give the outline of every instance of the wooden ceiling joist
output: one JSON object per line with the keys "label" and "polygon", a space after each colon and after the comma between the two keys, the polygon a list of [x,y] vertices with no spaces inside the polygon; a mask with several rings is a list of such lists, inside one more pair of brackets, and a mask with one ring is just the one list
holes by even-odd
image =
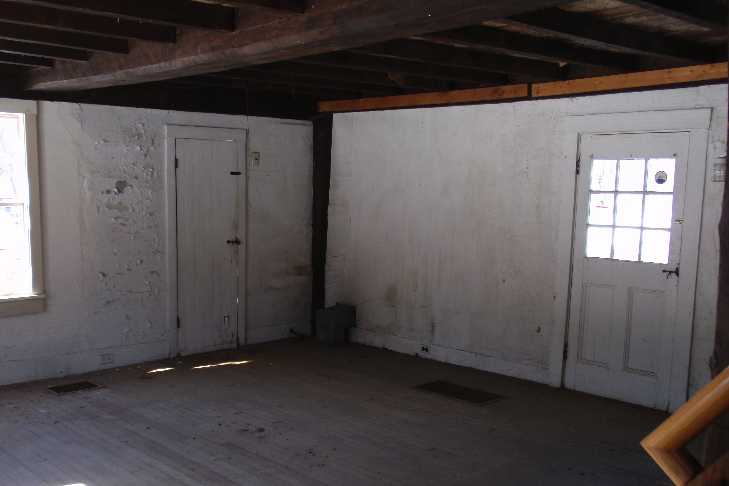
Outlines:
{"label": "wooden ceiling joist", "polygon": [[391,87],[399,86],[404,89],[410,88],[431,91],[450,91],[458,83],[464,90],[466,86],[473,88],[484,83],[458,82],[403,74],[398,72],[377,72],[344,68],[332,66],[315,65],[297,62],[283,62],[254,66],[248,69],[321,78],[338,81],[351,81]]}
{"label": "wooden ceiling joist", "polygon": [[408,39],[400,39],[378,44],[370,45],[352,49],[353,52],[391,58],[438,64],[442,65],[508,74],[516,74],[527,75],[554,80],[565,78],[565,73],[558,63],[485,52]]}
{"label": "wooden ceiling joist", "polygon": [[521,34],[484,26],[473,26],[417,36],[421,39],[438,42],[451,42],[461,46],[477,49],[485,49],[509,55],[526,56],[549,61],[563,62],[609,68],[625,72],[630,72],[636,70],[636,59],[632,56],[603,50],[593,49],[558,41]]}
{"label": "wooden ceiling joist", "polygon": [[8,76],[12,76],[19,77],[22,73],[22,67],[18,65],[10,64],[5,64],[0,61],[0,75]]}
{"label": "wooden ceiling joist", "polygon": [[186,27],[225,31],[235,31],[235,9],[224,6],[188,0],[40,0],[20,0],[20,2],[35,5],[49,6],[75,12],[104,15],[131,20],[151,22],[178,27]]}
{"label": "wooden ceiling joist", "polygon": [[4,52],[31,55],[56,59],[60,59],[82,61],[87,61],[89,57],[88,52],[84,50],[74,49],[26,42],[22,42],[0,39],[0,52]]}
{"label": "wooden ceiling joist", "polygon": [[223,3],[264,8],[266,9],[292,13],[303,14],[305,10],[306,3],[305,0],[217,0]]}
{"label": "wooden ceiling joist", "polygon": [[0,52],[0,62],[3,63],[20,65],[24,66],[41,67],[53,67],[54,63],[53,59],[42,57],[15,54]]}
{"label": "wooden ceiling joist", "polygon": [[709,0],[620,0],[626,3],[676,19],[695,25],[720,32],[726,33],[729,19],[729,11],[726,5],[721,5],[714,3]]}
{"label": "wooden ceiling joist", "polygon": [[685,61],[705,62],[715,62],[715,55],[710,47],[652,33],[594,18],[587,15],[570,12],[557,8],[551,8],[510,17],[505,22],[538,32],[563,38],[601,49],[616,49],[633,54]]}
{"label": "wooden ceiling joist", "polygon": [[340,51],[295,59],[299,62],[323,66],[342,67],[382,73],[396,73],[443,80],[455,80],[490,85],[503,85],[508,83],[508,75],[483,71],[411,61],[372,56],[350,52]]}
{"label": "wooden ceiling joist", "polygon": [[17,40],[28,42],[103,52],[123,54],[129,54],[129,44],[127,40],[110,37],[64,31],[60,30],[20,25],[0,22],[0,39]]}
{"label": "wooden ceiling joist", "polygon": [[388,94],[392,95],[399,94],[403,94],[402,89],[395,85],[389,87],[375,84],[370,84],[357,81],[349,81],[333,80],[324,78],[255,70],[245,68],[241,68],[221,73],[213,73],[212,76],[220,76],[253,81],[275,83],[292,86],[309,87],[329,89],[338,89],[383,95],[381,94]]}
{"label": "wooden ceiling joist", "polygon": [[257,81],[235,78],[227,78],[208,75],[201,75],[175,79],[169,83],[191,84],[200,86],[233,88],[238,90],[237,96],[245,96],[246,91],[240,90],[252,90],[314,96],[327,99],[341,99],[351,97],[365,97],[368,95],[362,92],[343,89],[338,89],[320,88],[308,86],[296,86],[289,84],[276,83],[263,81]]}
{"label": "wooden ceiling joist", "polygon": [[175,29],[171,27],[103,16],[72,12],[47,7],[24,4],[16,2],[0,0],[0,21],[22,25],[52,28],[74,32],[91,33],[115,37],[130,38],[163,43],[175,43]]}
{"label": "wooden ceiling joist", "polygon": [[[128,56],[104,55],[96,54],[85,64],[58,61],[53,70],[32,70],[24,81],[27,89],[61,90],[74,90],[161,80],[206,73],[240,67],[274,62],[366,45],[419,34],[471,25],[530,11],[536,8],[565,4],[567,0],[522,0],[518,2],[509,2],[502,0],[453,0],[446,2],[439,0],[333,0],[318,3],[303,15],[294,16],[262,28],[244,29],[222,35],[216,32],[180,30],[174,50],[165,45],[152,43],[140,45]],[[551,75],[549,79],[559,79],[559,75]]]}

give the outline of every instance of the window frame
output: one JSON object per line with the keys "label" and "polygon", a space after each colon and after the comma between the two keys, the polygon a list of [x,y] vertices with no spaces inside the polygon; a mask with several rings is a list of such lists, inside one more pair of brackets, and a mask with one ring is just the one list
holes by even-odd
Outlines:
{"label": "window frame", "polygon": [[23,116],[24,122],[29,193],[29,201],[28,208],[30,224],[29,236],[30,246],[31,280],[31,293],[27,295],[0,296],[0,317],[4,317],[40,313],[45,311],[45,300],[43,276],[42,239],[40,196],[39,161],[37,115],[37,102],[17,100],[0,99],[0,112]]}

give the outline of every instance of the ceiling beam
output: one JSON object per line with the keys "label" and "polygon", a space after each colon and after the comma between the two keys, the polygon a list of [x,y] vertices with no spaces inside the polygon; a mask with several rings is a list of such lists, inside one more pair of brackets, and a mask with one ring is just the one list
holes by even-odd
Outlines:
{"label": "ceiling beam", "polygon": [[60,59],[82,61],[87,61],[89,57],[88,52],[84,50],[74,49],[40,44],[36,44],[28,42],[19,42],[10,40],[0,39],[0,52],[14,53],[19,54],[33,55],[55,59]]}
{"label": "ceiling beam", "polygon": [[302,94],[283,93],[252,89],[240,90],[221,86],[211,91],[209,87],[178,83],[151,83],[102,89],[60,93],[56,92],[21,91],[12,82],[14,76],[6,76],[10,83],[3,83],[3,76],[0,76],[0,97],[117,106],[206,113],[214,113],[294,119],[309,119],[316,116],[316,102],[321,98]]}
{"label": "ceiling beam", "polygon": [[403,94],[403,90],[396,85],[388,86],[352,81],[333,80],[319,77],[305,76],[274,72],[269,72],[244,68],[217,73],[214,73],[210,76],[215,76],[228,77],[253,81],[276,83],[285,85],[304,86],[332,89],[341,89],[381,95],[386,94],[396,95],[397,94]]}
{"label": "ceiling beam", "polygon": [[246,6],[260,7],[265,9],[292,13],[303,14],[305,11],[306,2],[303,0],[223,0],[218,0],[222,3]]}
{"label": "ceiling beam", "polygon": [[633,56],[607,51],[587,48],[546,38],[531,36],[483,26],[472,26],[422,35],[416,38],[430,41],[451,42],[460,46],[478,49],[486,48],[493,51],[509,55],[523,55],[544,60],[571,63],[609,68],[625,72],[630,72],[636,70],[636,60]]}
{"label": "ceiling beam", "polygon": [[242,30],[226,34],[187,29],[179,29],[176,47],[151,43],[137,43],[129,56],[95,55],[84,65],[59,61],[53,70],[33,70],[23,82],[30,89],[62,90],[95,88],[115,85],[154,81],[279,61],[355,47],[413,35],[465,26],[505,17],[547,6],[569,3],[569,0],[521,0],[517,2],[501,0],[363,0],[328,0],[310,8],[305,15],[296,15],[263,28]]}
{"label": "ceiling beam", "polygon": [[638,30],[634,28],[605,21],[587,15],[564,11],[558,8],[550,8],[509,17],[504,23],[521,26],[544,34],[553,35],[601,49],[616,49],[633,54],[686,61],[710,62],[714,61],[714,53],[711,47]]}
{"label": "ceiling beam", "polygon": [[0,52],[0,63],[4,63],[36,67],[53,67],[54,63],[53,59],[42,57],[5,53]]}
{"label": "ceiling beam", "polygon": [[565,73],[558,63],[497,54],[415,40],[399,39],[382,43],[351,49],[354,52],[392,58],[439,64],[443,65],[508,74],[516,74],[533,76],[553,80],[565,79]]}
{"label": "ceiling beam", "polygon": [[413,61],[385,58],[350,52],[340,51],[295,59],[298,62],[322,66],[344,67],[383,73],[397,73],[449,81],[452,80],[476,83],[480,85],[503,85],[508,83],[508,76],[503,74],[489,72],[463,68],[450,67]]}
{"label": "ceiling beam", "polygon": [[[376,72],[331,66],[316,65],[291,61],[284,61],[276,63],[253,66],[247,69],[330,79],[331,80],[359,82],[390,87],[399,86],[404,89],[411,88],[433,91],[445,91],[453,89],[451,81],[413,76],[409,76],[399,73]],[[474,85],[478,83],[470,83]]]}
{"label": "ceiling beam", "polygon": [[[350,81],[359,82],[390,87],[394,87],[398,85],[385,73],[356,70],[338,67],[324,66],[319,66],[293,61],[283,61],[281,62],[252,66],[246,69],[251,70],[313,77],[339,81]],[[225,72],[215,74],[224,74]]]}
{"label": "ceiling beam", "polygon": [[155,0],[151,1],[143,0],[14,0],[19,2],[39,6],[50,6],[65,10],[83,13],[98,14],[128,19],[158,23],[178,27],[187,27],[225,31],[235,31],[235,9],[224,6],[188,0]]}
{"label": "ceiling beam", "polygon": [[726,33],[728,29],[729,10],[726,5],[721,5],[704,0],[621,0],[626,3],[701,27]]}
{"label": "ceiling beam", "polygon": [[19,77],[23,71],[23,67],[18,65],[10,64],[5,64],[0,61],[0,75],[11,76],[15,76]]}
{"label": "ceiling beam", "polygon": [[250,89],[293,94],[298,94],[328,98],[329,99],[345,99],[355,93],[359,96],[365,96],[368,94],[362,92],[343,89],[336,89],[297,85],[264,81],[258,81],[235,78],[228,78],[205,75],[178,78],[170,81],[167,83],[174,83],[191,84],[212,87],[225,87],[246,90]]}
{"label": "ceiling beam", "polygon": [[27,42],[75,48],[94,51],[124,54],[129,54],[129,44],[127,40],[88,34],[69,32],[60,30],[18,25],[0,22],[0,39],[19,40]]}
{"label": "ceiling beam", "polygon": [[10,1],[0,1],[0,21],[24,25],[58,29],[75,32],[88,33],[166,43],[175,43],[175,31],[173,27],[157,25],[124,19],[117,19],[103,16],[65,11],[53,8],[31,5]]}

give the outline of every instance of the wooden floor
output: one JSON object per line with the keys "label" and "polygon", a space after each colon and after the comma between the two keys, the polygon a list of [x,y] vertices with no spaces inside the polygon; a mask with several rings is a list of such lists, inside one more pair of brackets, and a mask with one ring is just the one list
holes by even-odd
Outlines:
{"label": "wooden floor", "polygon": [[[26,486],[97,485],[542,485],[643,485],[670,484],[637,443],[665,418],[665,414],[594,397],[355,344],[332,347],[309,341],[288,340],[235,350],[181,358],[66,378],[0,388],[0,485]],[[480,407],[413,390],[413,386],[440,379],[509,396],[504,400]],[[104,385],[103,389],[59,396],[47,390],[47,386],[77,381],[80,377]]]}

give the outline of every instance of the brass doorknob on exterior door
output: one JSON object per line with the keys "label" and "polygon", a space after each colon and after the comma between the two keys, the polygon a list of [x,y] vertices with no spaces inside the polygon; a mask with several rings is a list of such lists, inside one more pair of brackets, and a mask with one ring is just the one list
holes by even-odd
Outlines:
{"label": "brass doorknob on exterior door", "polygon": [[239,245],[241,244],[240,240],[237,237],[233,240],[227,240],[227,244],[230,244]]}

